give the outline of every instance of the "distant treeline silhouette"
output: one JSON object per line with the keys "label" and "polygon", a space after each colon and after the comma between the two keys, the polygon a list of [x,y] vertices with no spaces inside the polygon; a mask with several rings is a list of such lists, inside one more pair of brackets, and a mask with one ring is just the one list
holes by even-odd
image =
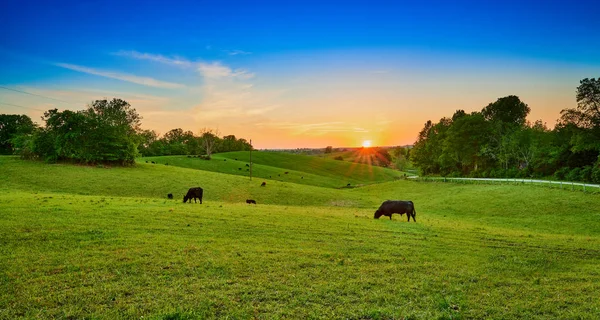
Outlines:
{"label": "distant treeline silhouette", "polygon": [[563,109],[554,129],[550,130],[541,120],[530,123],[525,120],[531,109],[515,95],[501,98],[478,111],[468,114],[462,110],[457,110],[451,118],[444,117],[437,123],[428,120],[420,133],[411,153],[411,159],[414,165],[419,168],[422,174],[432,174],[445,176],[494,177],[544,177],[553,176],[557,179],[600,183],[600,79],[582,79],[576,91],[577,109]]}
{"label": "distant treeline silhouette", "polygon": [[95,100],[86,109],[78,111],[67,110],[60,112],[56,109],[47,110],[43,115],[44,126],[39,126],[26,115],[0,115],[0,154],[17,154],[26,159],[41,159],[47,162],[67,161],[76,163],[93,164],[102,163],[106,164],[129,165],[134,163],[135,157],[141,155],[206,154],[208,158],[215,152],[250,150],[250,145],[245,139],[237,139],[232,135],[221,138],[213,130],[203,129],[198,137],[191,132],[176,128],[168,132],[161,139],[153,130],[140,130],[141,117],[129,103],[120,99],[111,100]]}

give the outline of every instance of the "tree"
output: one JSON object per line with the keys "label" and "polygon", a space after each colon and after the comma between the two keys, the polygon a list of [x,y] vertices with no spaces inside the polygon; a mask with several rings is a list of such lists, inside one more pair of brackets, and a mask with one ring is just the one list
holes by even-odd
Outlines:
{"label": "tree", "polygon": [[215,149],[215,147],[220,140],[218,136],[219,135],[219,131],[218,130],[214,131],[213,129],[203,128],[200,132],[200,145],[204,150],[204,151],[209,159],[210,159],[211,155]]}
{"label": "tree", "polygon": [[446,162],[443,167],[451,168],[455,167],[465,174],[479,169],[481,154],[481,150],[486,138],[489,134],[489,124],[485,120],[482,114],[478,112],[473,112],[472,114],[459,117],[452,124],[448,130],[446,137],[443,143],[443,155],[442,159]]}
{"label": "tree", "polygon": [[0,154],[13,154],[14,150],[13,144],[11,140],[19,135],[25,135],[32,134],[36,127],[31,118],[25,115],[0,114]]}
{"label": "tree", "polygon": [[500,98],[495,102],[488,104],[481,112],[484,118],[489,121],[502,123],[504,128],[509,127],[522,127],[526,122],[526,118],[531,109],[516,96],[511,95],[506,97]]}
{"label": "tree", "polygon": [[576,109],[565,109],[561,111],[561,118],[559,121],[561,126],[567,126],[571,123],[575,128],[571,142],[573,152],[588,151],[592,151],[600,152],[600,79],[590,79],[586,78],[581,80],[576,93],[576,97],[578,105]]}
{"label": "tree", "polygon": [[331,146],[327,146],[325,149],[324,153],[327,154],[332,153],[333,147]]}
{"label": "tree", "polygon": [[31,153],[27,157],[31,158],[39,157],[48,162],[53,162],[61,160],[83,163],[100,163],[133,164],[137,153],[137,147],[141,140],[138,133],[141,118],[137,113],[126,101],[118,99],[108,100],[97,100],[91,103],[86,110],[76,111],[51,109],[45,112],[43,118],[45,125],[44,129],[35,130],[30,137],[23,137],[17,140],[24,151],[20,154]]}
{"label": "tree", "polygon": [[141,122],[141,117],[133,107],[127,102],[121,99],[115,98],[109,101],[107,100],[97,100],[90,104],[83,113],[87,118],[87,134],[88,142],[93,142],[93,153],[89,147],[89,151],[88,155],[93,154],[86,162],[119,162],[122,164],[133,164],[138,152],[137,147],[140,141],[139,135]]}

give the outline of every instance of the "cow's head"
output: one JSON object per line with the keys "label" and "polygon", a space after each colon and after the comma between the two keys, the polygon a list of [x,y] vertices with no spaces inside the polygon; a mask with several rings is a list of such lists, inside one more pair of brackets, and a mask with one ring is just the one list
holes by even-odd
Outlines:
{"label": "cow's head", "polygon": [[187,199],[188,201],[187,195],[184,195],[183,199],[183,203],[186,203]]}
{"label": "cow's head", "polygon": [[374,215],[374,219],[379,219],[380,216],[384,214],[382,213],[381,213],[379,209],[375,211]]}

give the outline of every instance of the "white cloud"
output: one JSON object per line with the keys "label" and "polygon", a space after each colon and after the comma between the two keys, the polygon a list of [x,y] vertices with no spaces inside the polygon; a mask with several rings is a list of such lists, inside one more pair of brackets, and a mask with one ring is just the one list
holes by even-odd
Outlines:
{"label": "white cloud", "polygon": [[154,61],[166,64],[170,64],[185,67],[192,67],[193,63],[184,58],[178,57],[169,58],[162,55],[158,54],[143,53],[135,51],[123,51],[123,50],[112,54],[118,56],[123,56],[141,60],[147,60]]}
{"label": "white cloud", "polygon": [[55,63],[55,65],[64,68],[84,73],[120,80],[134,83],[147,86],[172,89],[179,88],[184,88],[185,86],[181,84],[157,80],[149,77],[142,77],[134,75],[121,73],[110,71],[100,70],[77,65],[62,63]]}
{"label": "white cloud", "polygon": [[198,63],[198,70],[204,77],[208,79],[229,78],[234,78],[244,80],[249,79],[254,77],[254,74],[247,71],[243,69],[239,69],[233,70],[227,66],[224,65],[219,62],[214,62],[210,63]]}

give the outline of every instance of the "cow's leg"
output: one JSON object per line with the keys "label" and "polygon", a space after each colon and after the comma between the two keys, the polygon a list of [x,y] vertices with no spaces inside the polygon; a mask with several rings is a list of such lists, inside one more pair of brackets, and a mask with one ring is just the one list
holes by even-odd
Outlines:
{"label": "cow's leg", "polygon": [[409,213],[407,213],[408,222],[410,222],[411,214]]}
{"label": "cow's leg", "polygon": [[389,217],[390,219],[391,221],[392,219],[392,215],[391,213]]}

